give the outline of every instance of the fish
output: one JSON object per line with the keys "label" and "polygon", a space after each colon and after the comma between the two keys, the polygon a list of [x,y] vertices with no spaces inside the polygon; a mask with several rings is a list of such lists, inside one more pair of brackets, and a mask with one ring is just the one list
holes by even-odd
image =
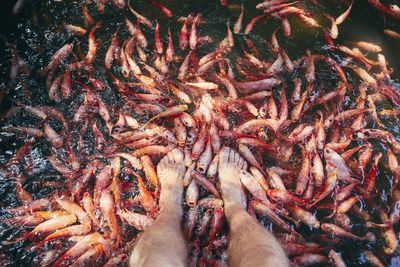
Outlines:
{"label": "fish", "polygon": [[381,267],[385,266],[382,262],[372,251],[368,250],[364,250],[363,253],[363,254],[366,258],[368,262],[374,266]]}
{"label": "fish", "polygon": [[338,181],[338,177],[337,170],[332,167],[328,165],[328,166],[325,167],[327,173],[327,177],[325,183],[319,193],[313,198],[312,203],[308,206],[312,206],[319,202],[328,196],[336,186]]}
{"label": "fish", "polygon": [[82,36],[86,34],[87,30],[82,27],[76,25],[68,24],[64,23],[64,28],[67,32],[80,36]]}
{"label": "fish", "polygon": [[132,35],[137,37],[138,43],[141,47],[145,48],[149,45],[148,44],[147,40],[145,36],[142,32],[138,23],[137,23],[133,30],[132,30],[134,34]]}
{"label": "fish", "polygon": [[191,153],[191,159],[193,160],[197,160],[200,156],[201,154],[204,150],[208,137],[207,131],[206,124],[203,122],[200,130],[197,136],[197,140],[193,140],[193,145]]}
{"label": "fish", "polygon": [[225,23],[227,24],[227,38],[226,36],[228,44],[230,47],[234,47],[234,39],[232,31],[230,27],[229,22]]}
{"label": "fish", "polygon": [[164,155],[168,153],[171,149],[172,148],[164,146],[158,145],[149,145],[135,150],[132,154],[135,157],[142,157],[143,155],[156,156]]}
{"label": "fish", "polygon": [[285,17],[283,16],[281,19],[282,24],[282,28],[283,34],[285,37],[289,37],[292,33],[292,27],[290,25],[289,20]]}
{"label": "fish", "polygon": [[248,172],[242,171],[244,172],[240,172],[239,177],[240,180],[242,184],[256,200],[265,203],[269,203],[269,201],[267,198],[265,190],[262,187],[254,177],[253,175],[252,175]]}
{"label": "fish", "polygon": [[192,174],[193,179],[195,179],[197,183],[201,185],[207,189],[207,190],[213,194],[218,198],[221,198],[221,196],[219,192],[216,188],[214,184],[208,180],[205,176],[200,173],[196,171],[192,171],[191,176]]}
{"label": "fish", "polygon": [[189,210],[186,215],[185,224],[183,228],[184,228],[184,232],[186,237],[189,238],[191,237],[196,223],[197,211],[198,207],[196,206],[192,207],[190,207]]}
{"label": "fish", "polygon": [[139,22],[140,23],[148,27],[148,28],[152,28],[153,25],[151,21],[145,17],[140,14],[132,8],[131,4],[129,2],[128,7],[128,8],[132,14],[136,17]]}
{"label": "fish", "polygon": [[174,57],[174,47],[173,43],[172,36],[170,28],[168,30],[168,45],[166,51],[166,58],[167,62],[169,62],[173,61]]}
{"label": "fish", "polygon": [[149,0],[150,4],[151,4],[155,7],[161,11],[162,11],[163,14],[168,17],[173,17],[173,14],[171,10],[169,9],[164,5],[160,2],[156,0]]}
{"label": "fish", "polygon": [[238,90],[243,93],[247,93],[257,91],[267,90],[270,89],[275,86],[281,84],[281,81],[275,78],[267,78],[260,80],[256,81],[244,82],[236,82],[235,85]]}
{"label": "fish", "polygon": [[200,236],[204,236],[210,225],[211,220],[213,216],[211,215],[213,215],[211,210],[206,210],[203,217],[202,218],[199,226],[197,230],[197,235]]}
{"label": "fish", "polygon": [[338,25],[342,24],[347,18],[349,15],[353,6],[354,1],[351,1],[350,5],[349,5],[348,9],[335,19],[335,24]]}
{"label": "fish", "polygon": [[104,265],[105,267],[109,267],[116,266],[119,264],[126,262],[128,259],[128,255],[124,254],[120,254],[120,255],[114,257],[108,260]]}
{"label": "fish", "polygon": [[[324,15],[327,19],[331,21],[331,28],[328,35],[326,36],[329,36],[329,42],[331,42],[331,38],[332,39],[336,40],[339,34],[338,24],[336,22],[335,18],[334,18],[328,14],[324,14]],[[332,44],[331,46],[333,46]]]}
{"label": "fish", "polygon": [[65,98],[66,98],[70,97],[71,93],[71,78],[70,71],[67,69],[64,73],[62,83],[60,89],[61,95]]}
{"label": "fish", "polygon": [[208,239],[211,240],[215,238],[218,235],[222,228],[222,224],[224,216],[224,212],[222,208],[215,208],[213,212],[213,216],[210,223],[210,233]]}
{"label": "fish", "polygon": [[125,210],[119,210],[118,209],[117,214],[121,219],[125,221],[130,225],[141,231],[145,231],[148,227],[152,225],[153,221],[152,219],[145,215]]}
{"label": "fish", "polygon": [[151,159],[148,155],[145,155],[140,158],[143,168],[143,170],[145,173],[146,178],[154,188],[157,188],[158,186],[158,181],[157,174],[155,168]]}
{"label": "fish", "polygon": [[58,238],[64,238],[70,236],[80,236],[89,233],[91,229],[90,225],[83,224],[81,225],[74,225],[66,227],[55,232],[47,236],[44,240],[46,242],[48,242]]}
{"label": "fish", "polygon": [[217,175],[219,160],[219,154],[216,154],[212,160],[207,170],[206,175],[209,179],[213,178]]}
{"label": "fish", "polygon": [[178,79],[180,80],[184,80],[186,75],[189,68],[190,59],[192,55],[193,51],[192,49],[187,55],[181,65],[179,69],[178,75]]}
{"label": "fish", "polygon": [[193,179],[192,179],[187,188],[185,197],[186,203],[189,207],[193,207],[197,205],[197,203],[199,196],[199,188],[197,182]]}
{"label": "fish", "polygon": [[39,71],[39,75],[44,76],[55,69],[60,62],[64,60],[71,54],[74,47],[74,44],[70,43],[72,44],[66,44],[53,54],[47,66],[43,68]]}
{"label": "fish", "polygon": [[5,219],[2,221],[9,225],[13,225],[15,227],[24,227],[22,226],[30,227],[34,227],[38,225],[44,221],[45,220],[42,216],[35,214],[31,214],[33,215],[26,215],[18,216],[11,218]]}
{"label": "fish", "polygon": [[98,227],[100,226],[100,223],[98,219],[95,214],[95,208],[92,197],[88,192],[86,192],[83,194],[82,201],[82,205],[87,214],[90,218],[95,226]]}
{"label": "fish", "polygon": [[76,259],[81,256],[88,250],[92,247],[97,244],[102,240],[102,236],[99,233],[96,232],[86,235],[73,246],[65,253],[59,258],[57,260],[53,265],[54,266],[61,266],[66,262],[70,262],[75,259]]}
{"label": "fish", "polygon": [[157,21],[156,20],[155,33],[155,39],[154,37],[155,43],[155,50],[158,54],[162,54],[163,52],[163,46],[160,36],[159,29],[159,25]]}
{"label": "fish", "polygon": [[75,223],[77,219],[75,215],[68,214],[70,215],[66,215],[53,218],[45,221],[36,226],[34,229],[23,237],[25,239],[30,239],[44,235],[64,228]]}
{"label": "fish", "polygon": [[273,1],[264,1],[256,5],[256,9],[264,9],[272,6],[281,4],[282,3],[287,1],[285,0],[277,0]]}
{"label": "fish", "polygon": [[95,23],[92,17],[89,12],[88,7],[87,9],[87,5],[82,5],[82,13],[85,19],[85,26],[90,26],[94,24]]}
{"label": "fish", "polygon": [[362,237],[357,236],[351,233],[346,231],[335,225],[334,224],[322,223],[321,226],[321,230],[338,236],[352,239],[360,241],[374,241],[376,238],[374,234],[370,232],[369,232]]}
{"label": "fish", "polygon": [[98,41],[96,41],[95,36],[95,31],[103,26],[102,23],[98,23],[90,30],[89,34],[88,51],[86,55],[85,60],[88,63],[92,63],[94,60],[97,53],[97,49],[99,45]]}
{"label": "fish", "polygon": [[100,257],[104,250],[104,246],[103,244],[99,244],[95,246],[95,247],[88,250],[82,255],[78,258],[76,260],[71,266],[79,266],[92,264],[97,261],[98,258]]}
{"label": "fish", "polygon": [[211,139],[209,134],[208,137],[206,141],[205,147],[202,153],[199,157],[197,162],[196,169],[199,172],[203,174],[205,174],[212,159],[212,152]]}
{"label": "fish", "polygon": [[218,89],[218,85],[214,83],[210,82],[187,82],[186,84],[190,86],[195,87],[199,89],[206,90],[214,90]]}
{"label": "fish", "polygon": [[294,264],[300,265],[303,266],[308,266],[318,264],[328,264],[329,260],[329,258],[323,255],[317,254],[303,254],[305,255],[298,256],[293,259]]}
{"label": "fish", "polygon": [[352,175],[345,162],[341,156],[333,150],[329,148],[325,148],[324,151],[324,155],[329,165],[336,169],[338,175],[338,179],[341,180],[351,180]]}
{"label": "fish", "polygon": [[390,37],[394,39],[400,39],[400,34],[392,30],[388,29],[385,29],[383,30],[384,34],[385,34]]}
{"label": "fish", "polygon": [[306,203],[307,202],[303,199],[302,199],[290,194],[287,190],[277,189],[272,189],[268,191],[268,194],[271,198],[277,202],[279,202],[287,204],[295,204],[300,206],[304,206]]}
{"label": "fish", "polygon": [[11,214],[16,216],[25,214],[27,213],[36,211],[44,209],[51,207],[51,201],[45,198],[41,198],[28,203],[24,205],[6,209],[7,212]]}
{"label": "fish", "polygon": [[263,14],[252,18],[248,24],[247,24],[245,28],[244,33],[246,35],[250,34],[250,33],[253,29],[256,23],[261,20],[265,18],[266,16],[267,15]]}
{"label": "fish", "polygon": [[197,45],[198,39],[197,31],[197,27],[196,25],[201,15],[197,14],[193,21],[191,28],[191,29],[189,37],[189,46],[191,50],[195,49]]}
{"label": "fish", "polygon": [[71,201],[62,199],[57,197],[56,200],[57,203],[64,209],[68,212],[75,215],[77,219],[82,225],[86,225],[89,226],[89,230],[90,230],[90,226],[92,222],[90,218],[86,212],[78,205]]}
{"label": "fish", "polygon": [[393,148],[396,153],[400,150],[400,146],[395,139],[392,134],[386,131],[377,129],[363,129],[353,135],[353,137],[358,139],[365,140],[377,138],[384,140],[390,144],[391,144]]}
{"label": "fish", "polygon": [[233,28],[233,32],[236,34],[239,34],[242,28],[243,19],[244,13],[244,7],[242,3],[241,6],[241,11],[239,16],[235,23]]}
{"label": "fish", "polygon": [[97,176],[96,179],[93,196],[94,203],[98,204],[98,202],[101,196],[103,190],[107,188],[110,185],[111,181],[111,175],[112,169],[110,165],[106,165]]}
{"label": "fish", "polygon": [[368,52],[378,53],[382,51],[382,48],[379,46],[375,44],[362,41],[358,41],[360,42],[356,42],[355,45],[364,50]]}
{"label": "fish", "polygon": [[44,133],[54,148],[58,148],[58,149],[62,147],[64,142],[63,138],[52,128],[49,124],[45,123],[44,128]]}
{"label": "fish", "polygon": [[17,14],[21,13],[24,8],[29,5],[30,5],[36,1],[34,0],[18,0],[14,5],[12,11],[13,14]]}
{"label": "fish", "polygon": [[277,151],[276,150],[275,147],[260,140],[256,138],[246,137],[242,137],[237,139],[237,143],[240,144],[253,147],[257,147],[257,148],[269,153],[273,153]]}
{"label": "fish", "polygon": [[[296,0],[295,2],[274,4],[274,5],[269,6],[262,11],[266,14],[276,13],[275,12],[284,10],[286,12],[295,11],[295,9],[286,9],[286,8],[291,6],[297,4]],[[296,9],[297,11],[297,8]]]}
{"label": "fish", "polygon": [[308,182],[309,184],[310,179],[311,165],[310,158],[308,154],[303,147],[301,150],[302,158],[303,160],[301,169],[298,176],[296,185],[296,189],[295,191],[297,195],[302,195],[306,189]]}
{"label": "fish", "polygon": [[120,238],[120,228],[117,221],[115,203],[113,197],[109,191],[107,190],[103,190],[99,200],[99,206],[102,213],[106,221],[111,233],[112,237],[117,240]]}
{"label": "fish", "polygon": [[311,228],[315,228],[315,229],[319,228],[321,224],[314,214],[299,207],[293,206],[294,207],[289,207],[288,209],[294,218],[295,219],[300,221]]}
{"label": "fish", "polygon": [[189,39],[187,27],[187,19],[185,19],[184,23],[181,29],[179,36],[179,46],[181,50],[185,50],[189,43]]}
{"label": "fish", "polygon": [[263,216],[266,216],[271,222],[285,231],[294,235],[299,236],[299,234],[295,231],[283,220],[267,205],[257,201],[250,201],[250,206],[254,209],[256,213],[258,213]]}
{"label": "fish", "polygon": [[173,106],[149,119],[146,124],[148,124],[155,120],[160,118],[172,116],[176,116],[188,109],[188,106],[186,105],[176,105],[178,106]]}

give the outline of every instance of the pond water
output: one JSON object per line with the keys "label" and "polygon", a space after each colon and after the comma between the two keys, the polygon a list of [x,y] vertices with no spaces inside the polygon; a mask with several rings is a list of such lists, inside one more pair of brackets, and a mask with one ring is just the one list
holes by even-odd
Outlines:
{"label": "pond water", "polygon": [[[76,53],[83,53],[87,47],[87,37],[77,37],[65,32],[63,24],[83,25],[84,21],[81,10],[82,1],[58,1],[45,0],[37,2],[18,15],[11,15],[8,11],[12,4],[1,6],[2,23],[0,30],[3,38],[0,42],[0,88],[3,92],[0,97],[0,111],[5,112],[19,102],[35,106],[50,105],[67,114],[79,105],[84,96],[78,96],[70,102],[54,103],[48,99],[44,79],[33,75],[12,81],[8,80],[11,60],[11,50],[9,44],[16,44],[19,53],[33,73],[45,66],[54,52],[67,43],[74,43],[78,48]],[[177,37],[182,26],[176,19],[192,14],[202,13],[202,19],[197,31],[201,36],[210,35],[216,45],[226,37],[226,21],[235,22],[240,13],[242,3],[244,7],[244,26],[252,18],[262,13],[254,8],[260,2],[256,0],[238,1],[229,1],[225,8],[217,0],[205,0],[187,1],[169,0],[163,1],[174,14],[172,18],[168,18],[146,0],[136,0],[131,3],[134,8],[150,19],[157,19],[164,44],[168,42],[167,32],[170,27],[177,48]],[[380,45],[387,60],[394,71],[392,77],[396,82],[400,77],[400,40],[391,39],[383,34],[383,28],[389,28],[400,33],[400,23],[384,17],[368,5],[367,1],[356,0],[349,17],[339,28],[339,38],[334,42],[352,47],[353,42],[362,41],[375,43]],[[296,19],[290,19],[293,34],[288,38],[284,38],[279,32],[278,37],[281,47],[285,49],[292,59],[296,59],[306,54],[307,49],[314,54],[329,54],[336,58],[341,58],[333,52],[328,51],[323,30],[309,28]],[[24,186],[36,199],[47,197],[55,192],[52,187],[43,187],[43,181],[55,181],[60,182],[63,178],[58,175],[44,159],[50,154],[51,149],[45,140],[36,142],[32,149],[32,153],[37,160],[31,173],[32,178]],[[135,20],[128,9],[120,10],[107,6],[105,14],[99,14],[93,4],[89,9],[95,21],[102,21],[103,27],[95,33],[101,44],[99,52],[103,56],[111,41],[111,37],[119,28],[121,40],[130,35],[125,26],[125,17]],[[380,238],[375,242],[368,243],[344,240],[334,248],[341,253],[348,266],[368,266],[361,251],[367,249],[374,251],[388,266],[400,266],[399,252],[389,256],[383,254],[380,248],[384,245],[384,241]],[[263,56],[269,56],[265,40],[269,40],[274,30],[281,25],[278,21],[270,19],[256,24],[248,38],[252,40]],[[11,246],[1,246],[0,253],[14,258],[8,262],[10,266],[24,266],[33,265],[33,254],[28,244],[22,242]],[[318,5],[311,4],[306,1],[301,1],[314,15],[317,20],[323,20],[323,12],[328,13],[335,17],[342,13],[349,5],[349,1],[317,1]],[[391,183],[393,178],[390,172],[382,168],[379,172],[378,187],[376,199],[378,206],[388,209],[390,205],[386,203],[391,197],[393,190]],[[4,165],[21,145],[26,141],[6,135],[0,135],[0,162]],[[4,208],[16,205],[17,201],[12,183],[7,180],[0,180],[0,207]],[[393,118],[382,122],[400,143],[400,127],[398,118]],[[0,240],[12,240],[19,232],[3,224],[0,228]],[[37,122],[22,114],[8,121],[15,125],[34,126]],[[106,102],[121,106],[121,100],[112,90],[102,94]],[[235,37],[237,41],[231,56],[240,55],[241,48],[245,43],[245,36],[241,34]],[[111,79],[101,79],[108,72],[100,65],[95,71],[95,76],[111,87]],[[352,218],[352,232],[361,235],[365,232],[362,226],[362,221]],[[316,75],[328,85],[331,79],[334,84],[336,79],[322,73]],[[314,232],[304,227],[299,230],[305,236],[319,238]],[[145,35],[152,41],[153,31],[143,28]],[[214,49],[214,44],[201,49],[203,54]],[[273,228],[267,219],[261,219],[267,228]],[[84,153],[91,154],[94,148],[89,146]],[[71,128],[72,133],[79,135],[79,128]],[[152,45],[144,51],[152,55]],[[369,211],[374,214],[374,220],[378,211],[374,208]],[[376,144],[376,151],[386,149]],[[146,121],[149,116],[144,116],[138,121]],[[394,228],[397,234],[399,227],[398,222]],[[325,27],[330,27],[325,18]],[[1,120],[1,126],[5,126],[5,121]],[[63,126],[54,124],[57,129]],[[225,224],[223,234],[227,231]]]}

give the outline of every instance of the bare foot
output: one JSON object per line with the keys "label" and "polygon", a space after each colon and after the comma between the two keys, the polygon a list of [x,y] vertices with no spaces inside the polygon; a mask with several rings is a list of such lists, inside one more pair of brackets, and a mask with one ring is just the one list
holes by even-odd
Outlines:
{"label": "bare foot", "polygon": [[220,185],[222,195],[225,206],[231,204],[238,204],[245,208],[246,206],[246,200],[239,177],[241,172],[247,170],[247,162],[243,160],[243,158],[239,156],[239,154],[233,150],[227,147],[223,147],[219,154],[219,164],[218,168]]}
{"label": "bare foot", "polygon": [[184,156],[182,152],[178,149],[175,149],[170,152],[158,163],[157,168],[157,174],[160,181],[161,186],[160,203],[161,206],[167,205],[180,206],[182,205],[182,196],[183,190],[182,179],[185,173]]}

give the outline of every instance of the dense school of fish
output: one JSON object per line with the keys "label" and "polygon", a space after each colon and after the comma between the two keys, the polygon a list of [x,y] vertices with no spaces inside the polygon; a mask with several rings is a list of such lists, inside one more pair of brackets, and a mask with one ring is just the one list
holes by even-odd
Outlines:
{"label": "dense school of fish", "polygon": [[[25,140],[1,169],[2,177],[12,182],[20,206],[6,207],[1,222],[16,230],[2,245],[2,266],[12,264],[13,260],[7,257],[7,249],[22,243],[24,249],[34,253],[33,266],[125,266],[133,243],[139,233],[151,225],[158,213],[159,186],[155,166],[166,153],[177,147],[184,151],[187,170],[184,177],[186,214],[182,224],[190,246],[190,266],[227,266],[227,234],[221,197],[218,187],[218,152],[224,144],[236,149],[249,164],[248,171],[239,174],[243,187],[248,194],[248,213],[266,225],[273,224],[272,229],[294,266],[327,265],[346,266],[342,244],[355,241],[361,249],[365,261],[372,266],[385,266],[397,252],[400,215],[399,164],[400,145],[381,120],[397,120],[400,113],[400,93],[391,79],[390,69],[380,46],[363,41],[352,43],[353,47],[333,43],[339,33],[338,27],[350,14],[353,2],[337,17],[325,14],[321,22],[302,6],[301,1],[267,0],[256,5],[261,14],[246,22],[242,5],[239,17],[226,25],[226,38],[217,44],[210,36],[200,36],[198,29],[207,26],[200,13],[177,19],[182,24],[180,32],[161,32],[157,20],[145,16],[133,2],[128,5],[124,0],[88,1],[81,7],[85,25],[64,24],[65,30],[81,38],[81,44],[67,43],[55,52],[39,72],[30,69],[13,46],[10,79],[15,80],[31,75],[43,77],[52,107],[19,102],[1,117],[1,134]],[[292,16],[312,29],[326,31],[327,53],[313,54],[307,51],[298,59],[291,59],[277,39],[290,36],[293,30],[290,23]],[[121,39],[119,27],[110,38],[104,54],[99,53],[101,44],[98,32],[104,27],[103,22],[94,20],[86,5],[100,13],[112,12],[113,8],[126,8],[136,19],[125,18],[125,30],[129,31],[130,37]],[[33,198],[24,185],[42,162],[35,156],[35,145],[47,143],[47,156],[42,155],[60,179],[40,181],[39,188],[56,188],[43,198]],[[257,47],[250,39],[254,25],[269,20],[279,20],[282,26],[276,29],[263,48]],[[400,12],[397,6],[386,7],[378,1],[368,0],[375,7],[399,20]],[[173,17],[173,11],[157,0],[149,0],[160,12],[160,16]],[[238,46],[237,38],[244,38],[240,56],[230,52]],[[13,117],[24,116],[24,125],[13,125]],[[68,103],[68,112],[62,112],[57,108],[60,103]],[[383,182],[380,172],[386,172],[392,180]],[[97,67],[103,69],[105,77],[95,76]],[[385,204],[378,201],[385,190]],[[388,35],[399,38],[393,31],[386,29]],[[383,183],[390,183],[390,189],[382,188]],[[380,242],[380,246],[370,247],[373,242]]]}

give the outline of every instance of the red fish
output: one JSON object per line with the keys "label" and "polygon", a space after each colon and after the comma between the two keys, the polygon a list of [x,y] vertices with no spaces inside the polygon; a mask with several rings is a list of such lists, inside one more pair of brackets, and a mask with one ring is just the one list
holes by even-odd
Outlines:
{"label": "red fish", "polygon": [[150,3],[157,8],[162,11],[162,13],[168,17],[173,17],[173,14],[170,9],[169,9],[164,5],[160,2],[156,0],[149,0]]}
{"label": "red fish", "polygon": [[160,36],[159,29],[159,25],[157,21],[156,20],[155,33],[155,50],[158,54],[162,54],[163,52],[163,46]]}
{"label": "red fish", "polygon": [[179,39],[179,45],[181,49],[182,50],[186,49],[189,43],[189,38],[187,28],[187,19],[185,19],[184,23],[180,32]]}
{"label": "red fish", "polygon": [[39,74],[43,76],[50,72],[56,68],[60,62],[67,58],[71,53],[74,47],[74,45],[72,44],[66,44],[55,53],[51,58],[50,62],[46,67],[41,70],[40,70]]}

